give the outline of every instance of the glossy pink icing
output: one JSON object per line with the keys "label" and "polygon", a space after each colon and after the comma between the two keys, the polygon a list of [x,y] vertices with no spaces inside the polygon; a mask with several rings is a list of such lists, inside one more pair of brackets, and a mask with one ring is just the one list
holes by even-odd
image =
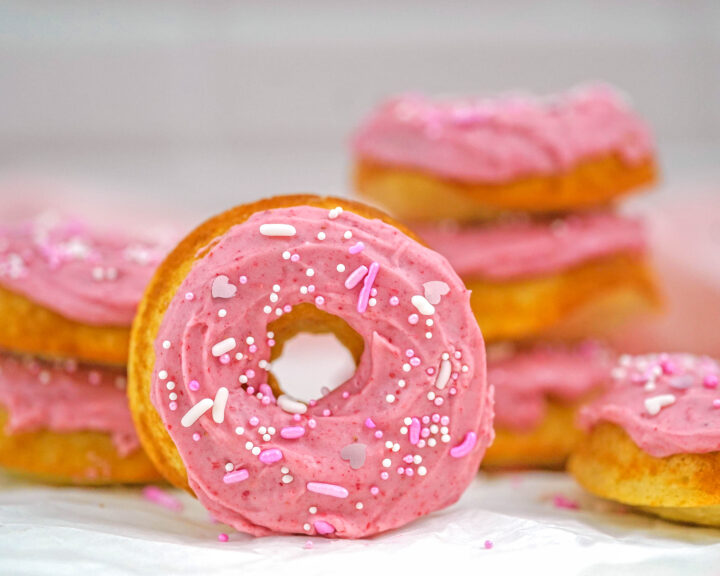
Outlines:
{"label": "glossy pink icing", "polygon": [[0,352],[0,404],[9,414],[5,432],[9,434],[47,430],[58,432],[94,431],[110,434],[120,456],[125,456],[139,448],[139,442],[132,422],[125,392],[126,379],[124,370],[108,367],[91,367],[70,362],[48,362],[30,358],[23,358]]}
{"label": "glossy pink icing", "polygon": [[718,386],[720,367],[716,361],[709,358],[682,354],[655,354],[640,356],[623,356],[613,372],[613,384],[604,395],[581,410],[579,420],[583,427],[590,429],[600,422],[610,422],[623,428],[639,448],[651,455],[659,458],[682,453],[706,453],[720,450],[720,390]]}
{"label": "glossy pink icing", "polygon": [[[486,386],[484,343],[469,306],[469,294],[446,260],[380,220],[369,220],[352,213],[304,206],[259,212],[218,239],[208,254],[196,263],[169,306],[157,336],[151,397],[182,457],[192,489],[215,518],[249,534],[300,533],[356,538],[388,530],[455,502],[473,478],[492,435],[492,389]],[[355,375],[339,387],[306,407],[284,396],[276,399],[265,385],[273,336],[267,324],[302,302],[341,317],[364,338],[365,348]],[[423,285],[429,282],[445,283],[448,292],[426,293]],[[264,236],[262,230],[280,230],[292,227],[292,236]],[[177,402],[169,399],[170,390],[178,394]]]}
{"label": "glossy pink icing", "polygon": [[394,98],[382,105],[359,127],[353,139],[353,149],[357,157],[393,166],[413,168],[443,177],[464,181],[499,184],[523,177],[554,174],[567,171],[582,161],[614,153],[629,165],[637,164],[653,156],[653,143],[647,127],[629,108],[618,93],[606,86],[598,85],[579,88],[552,98],[517,96],[493,99],[475,99],[435,100],[419,95],[407,95]]}
{"label": "glossy pink icing", "polygon": [[643,254],[647,249],[644,228],[639,220],[608,212],[571,215],[549,221],[522,220],[488,225],[463,227],[443,226],[419,226],[415,230],[431,247],[446,256],[458,274],[463,277],[482,278],[499,281],[530,277],[562,271],[593,260],[619,254]]}
{"label": "glossy pink icing", "polygon": [[546,413],[547,401],[551,398],[568,404],[577,402],[592,393],[600,390],[609,382],[614,356],[610,351],[594,342],[586,342],[576,346],[550,345],[538,345],[531,349],[514,351],[488,350],[488,381],[495,389],[495,426],[509,430],[528,431],[540,424]]}
{"label": "glossy pink icing", "polygon": [[19,224],[0,226],[0,286],[18,294],[69,319],[91,325],[130,326],[146,285],[169,246],[160,244],[121,234],[101,230],[81,221],[49,214],[45,214]]}

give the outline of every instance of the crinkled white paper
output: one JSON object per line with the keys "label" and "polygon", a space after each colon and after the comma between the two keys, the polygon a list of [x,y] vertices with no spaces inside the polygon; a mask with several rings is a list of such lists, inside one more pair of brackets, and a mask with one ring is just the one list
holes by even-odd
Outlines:
{"label": "crinkled white paper", "polygon": [[[0,575],[32,574],[57,576],[86,574],[193,575],[294,575],[477,574],[496,575],[529,573],[558,575],[567,574],[699,575],[720,573],[720,531],[673,524],[629,512],[586,495],[569,477],[558,472],[479,476],[458,504],[390,533],[360,541],[326,540],[318,537],[286,536],[251,538],[210,521],[204,509],[190,497],[172,490],[182,501],[185,509],[177,513],[144,499],[139,488],[85,489],[41,486],[0,476]],[[580,505],[578,510],[557,507],[554,497],[561,496]],[[217,537],[222,532],[229,533],[230,541],[222,544]]]}

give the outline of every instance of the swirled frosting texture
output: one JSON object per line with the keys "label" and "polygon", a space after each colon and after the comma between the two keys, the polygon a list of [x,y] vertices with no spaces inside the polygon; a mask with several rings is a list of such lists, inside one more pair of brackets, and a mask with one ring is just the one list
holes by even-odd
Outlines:
{"label": "swirled frosting texture", "polygon": [[494,358],[490,353],[488,360],[488,381],[495,389],[495,425],[509,430],[528,431],[540,424],[546,412],[547,403],[550,398],[570,404],[577,402],[607,385],[615,356],[607,349],[597,343],[588,341],[576,346],[546,345],[501,354]]}
{"label": "swirled frosting texture", "polygon": [[46,430],[59,433],[85,431],[103,432],[110,435],[119,455],[125,456],[139,448],[139,442],[132,422],[125,392],[126,379],[124,370],[107,367],[90,367],[70,361],[60,362],[50,362],[0,353],[0,405],[9,413],[5,431],[10,434]]}
{"label": "swirled frosting texture", "polygon": [[647,127],[628,107],[615,91],[606,86],[582,87],[557,97],[543,99],[517,96],[494,99],[435,100],[419,95],[407,95],[394,98],[379,107],[358,129],[353,140],[354,153],[358,158],[388,165],[422,170],[438,176],[462,181],[501,184],[520,178],[566,172],[582,161],[614,154],[628,165],[640,164],[653,156],[653,144]]}
{"label": "swirled frosting texture", "polygon": [[556,273],[590,261],[619,254],[643,255],[647,249],[646,235],[641,221],[609,212],[572,215],[550,221],[515,221],[490,225],[462,227],[442,226],[417,226],[416,231],[431,247],[446,256],[457,273],[463,277],[480,278],[501,281]]}
{"label": "swirled frosting texture", "polygon": [[[168,307],[157,336],[151,397],[185,463],[190,486],[215,518],[254,535],[276,532],[361,537],[391,529],[455,501],[473,478],[492,435],[492,391],[486,386],[484,344],[469,306],[469,294],[446,260],[380,220],[369,220],[352,213],[304,206],[259,212],[227,232],[198,260]],[[364,339],[364,350],[355,374],[341,386],[307,407],[284,395],[276,399],[266,384],[274,333],[268,333],[268,323],[304,302],[342,318]]]}
{"label": "swirled frosting texture", "polygon": [[590,429],[599,422],[610,422],[623,428],[639,448],[652,456],[660,458],[681,453],[706,453],[720,450],[720,391],[718,385],[720,367],[714,359],[683,354],[655,354],[633,357],[624,355],[613,372],[613,385],[603,396],[582,409],[579,420],[583,427]]}
{"label": "swirled frosting texture", "polygon": [[45,214],[19,224],[0,226],[0,286],[24,297],[69,319],[86,324],[105,326],[130,326],[146,285],[169,246],[115,233],[104,232],[82,221],[50,214]]}

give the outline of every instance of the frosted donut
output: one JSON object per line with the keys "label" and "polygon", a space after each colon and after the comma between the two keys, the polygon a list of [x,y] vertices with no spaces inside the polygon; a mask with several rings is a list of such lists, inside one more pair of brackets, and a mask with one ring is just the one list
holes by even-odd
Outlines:
{"label": "frosted donut", "polygon": [[435,221],[449,219],[468,222],[491,217],[503,212],[549,213],[582,210],[605,205],[656,180],[653,143],[647,127],[629,108],[615,91],[605,86],[589,86],[551,98],[509,96],[493,99],[433,99],[417,95],[400,96],[381,105],[356,131],[353,141],[355,190],[366,199],[377,203],[402,220]]}
{"label": "frosted donut", "polygon": [[720,527],[720,398],[718,392],[720,366],[713,359],[682,354],[657,354],[635,357],[623,356],[613,372],[613,383],[606,393],[580,411],[579,423],[588,433],[569,459],[569,469],[581,485],[596,495],[636,507],[668,519]]}
{"label": "frosted donut", "polygon": [[[241,206],[207,221],[186,238],[160,266],[142,301],[131,344],[129,399],[141,439],[156,466],[173,484],[190,489],[215,518],[249,534],[298,533],[357,539],[390,529],[455,502],[473,478],[492,435],[492,389],[486,385],[484,342],[469,306],[469,294],[444,257],[424,247],[381,213],[349,201],[311,196],[287,196]],[[307,405],[272,387],[269,362],[288,335],[314,323],[314,331],[329,330],[359,336],[363,347],[355,374],[340,387]],[[296,313],[301,320],[300,328],[291,320]],[[343,322],[327,322],[328,314]]]}

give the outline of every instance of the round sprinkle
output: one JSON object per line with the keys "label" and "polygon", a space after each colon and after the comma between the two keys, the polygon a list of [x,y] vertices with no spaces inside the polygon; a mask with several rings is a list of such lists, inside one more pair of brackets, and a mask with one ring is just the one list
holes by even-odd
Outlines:
{"label": "round sprinkle", "polygon": [[311,277],[315,275],[314,269],[310,268],[309,267],[306,271],[306,276]]}
{"label": "round sprinkle", "polygon": [[344,232],[343,236],[345,240],[346,239],[351,239],[352,237],[352,233],[349,229],[348,231]]}
{"label": "round sprinkle", "polygon": [[158,378],[161,380],[163,380],[167,379],[168,375],[167,371],[165,370],[161,370],[158,374]]}
{"label": "round sprinkle", "polygon": [[225,471],[230,472],[234,470],[234,465],[231,463],[226,463],[225,467]]}
{"label": "round sprinkle", "polygon": [[382,465],[385,468],[389,468],[392,464],[391,460],[388,458],[384,459],[383,458]]}
{"label": "round sprinkle", "polygon": [[171,347],[171,342],[168,340],[164,340],[162,344],[162,347],[167,350],[168,349]]}
{"label": "round sprinkle", "polygon": [[316,514],[317,512],[317,507],[313,506],[311,506],[308,510],[309,513],[312,514]]}
{"label": "round sprinkle", "polygon": [[282,254],[282,258],[285,260],[289,260],[291,256],[291,253],[288,251],[284,251]]}
{"label": "round sprinkle", "polygon": [[326,235],[324,231],[323,233],[322,231],[318,233],[317,238],[318,240],[322,241],[326,239]]}
{"label": "round sprinkle", "polygon": [[392,394],[388,394],[386,397],[386,401],[389,403],[393,403],[395,400],[396,399],[394,395]]}
{"label": "round sprinkle", "polygon": [[174,382],[170,381],[168,381],[166,385],[166,388],[169,390],[173,390],[175,387],[176,386]]}
{"label": "round sprinkle", "polygon": [[346,269],[344,264],[338,264],[336,268],[338,272],[342,273],[343,271],[344,273]]}

